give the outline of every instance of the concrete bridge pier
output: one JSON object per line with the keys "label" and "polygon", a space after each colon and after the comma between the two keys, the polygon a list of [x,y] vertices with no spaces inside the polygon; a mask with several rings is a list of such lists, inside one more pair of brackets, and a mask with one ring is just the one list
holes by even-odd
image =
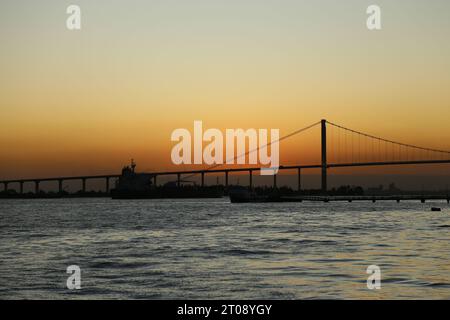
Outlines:
{"label": "concrete bridge pier", "polygon": [[277,176],[275,173],[273,176],[273,188],[275,188],[276,190],[277,186]]}
{"label": "concrete bridge pier", "polygon": [[58,181],[58,193],[61,194],[62,194],[63,190],[63,181],[64,180],[60,179]]}
{"label": "concrete bridge pier", "polygon": [[154,175],[153,179],[153,183],[156,188],[157,182],[157,175]]}
{"label": "concrete bridge pier", "polygon": [[225,187],[228,188],[228,182],[229,172],[227,171],[225,171]]}
{"label": "concrete bridge pier", "polygon": [[86,193],[86,178],[82,178],[82,192],[85,193]]}
{"label": "concrete bridge pier", "polygon": [[35,193],[36,195],[39,194],[40,190],[39,189],[40,182],[41,181],[37,180],[35,182]]}
{"label": "concrete bridge pier", "polygon": [[301,192],[301,168],[298,168],[298,192]]}

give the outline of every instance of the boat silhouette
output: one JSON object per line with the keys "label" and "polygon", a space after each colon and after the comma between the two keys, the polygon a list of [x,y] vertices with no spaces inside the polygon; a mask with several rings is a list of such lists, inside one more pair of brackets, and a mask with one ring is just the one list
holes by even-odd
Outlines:
{"label": "boat silhouette", "polygon": [[218,198],[223,196],[223,190],[216,186],[211,186],[203,187],[195,185],[192,181],[169,182],[161,186],[157,186],[152,183],[155,174],[147,173],[139,173],[135,171],[136,165],[134,161],[132,160],[130,165],[123,167],[121,175],[116,182],[115,188],[111,190],[111,197],[114,199],[151,199],[174,198]]}

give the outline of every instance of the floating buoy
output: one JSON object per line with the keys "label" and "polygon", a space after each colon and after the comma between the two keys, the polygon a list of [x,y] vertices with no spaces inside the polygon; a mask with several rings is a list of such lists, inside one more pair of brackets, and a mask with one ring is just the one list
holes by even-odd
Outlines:
{"label": "floating buoy", "polygon": [[432,207],[431,210],[432,211],[441,211],[441,208],[436,207]]}

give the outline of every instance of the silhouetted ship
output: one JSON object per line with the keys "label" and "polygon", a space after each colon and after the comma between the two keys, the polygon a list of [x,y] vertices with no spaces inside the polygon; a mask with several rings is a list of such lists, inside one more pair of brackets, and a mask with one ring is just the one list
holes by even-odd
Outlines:
{"label": "silhouetted ship", "polygon": [[111,190],[111,195],[113,199],[149,199],[172,198],[218,198],[223,196],[222,190],[215,186],[205,187],[200,187],[194,184],[186,185],[183,183],[191,183],[187,181],[182,181],[183,185],[180,185],[176,182],[170,182],[160,186],[152,185],[153,174],[149,173],[139,173],[135,172],[136,164],[132,161],[130,166],[126,166],[122,169],[122,173],[118,180],[117,180],[115,189]]}

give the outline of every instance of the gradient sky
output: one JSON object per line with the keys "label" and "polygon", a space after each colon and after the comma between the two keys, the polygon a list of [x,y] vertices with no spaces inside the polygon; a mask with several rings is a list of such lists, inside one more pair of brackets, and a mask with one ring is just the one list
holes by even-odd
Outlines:
{"label": "gradient sky", "polygon": [[[352,128],[400,141],[450,150],[450,41],[450,2],[446,0],[346,1],[324,0],[149,0],[41,1],[1,0],[0,8],[0,178],[12,178],[66,174],[95,174],[116,172],[131,158],[135,158],[141,170],[172,169],[170,132],[179,127],[192,128],[193,120],[202,120],[207,128],[280,128],[282,135],[324,118]],[[317,151],[317,139],[287,142],[281,149],[281,158],[289,163],[309,157]],[[382,7],[383,31],[371,32],[366,29],[366,7],[375,3]],[[66,7],[76,3],[82,8],[82,31],[66,30]]]}

